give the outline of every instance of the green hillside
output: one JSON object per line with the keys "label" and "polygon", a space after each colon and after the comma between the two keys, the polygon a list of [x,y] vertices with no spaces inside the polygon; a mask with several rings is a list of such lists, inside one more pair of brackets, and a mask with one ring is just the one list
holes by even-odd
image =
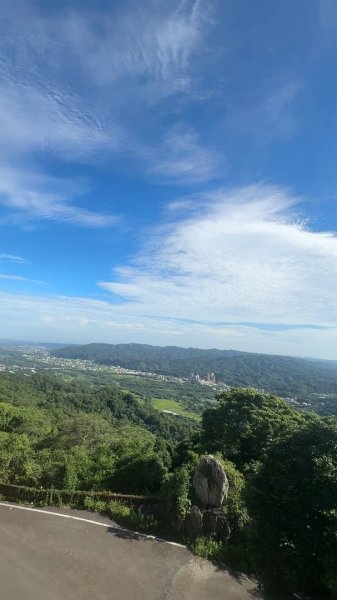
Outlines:
{"label": "green hillside", "polygon": [[218,350],[214,349],[206,350],[192,348],[164,347],[136,344],[89,344],[82,346],[71,346],[51,351],[54,356],[89,360],[99,363],[178,377],[190,377],[192,373],[197,373],[202,377],[206,377],[208,372],[214,372],[217,380],[235,387],[239,386],[260,388],[280,395],[284,397],[309,394],[337,394],[337,363],[332,362],[272,355],[247,353],[228,350]]}
{"label": "green hillside", "polygon": [[[197,553],[240,571],[247,571],[257,576],[268,598],[305,598],[335,600],[337,596],[336,568],[337,552],[337,419],[299,412],[280,398],[254,390],[238,388],[219,393],[217,405],[204,411],[200,424],[182,417],[161,413],[114,386],[64,381],[60,378],[36,374],[1,372],[0,377],[0,480],[4,492],[8,495],[8,484],[30,486],[29,497],[38,502],[78,502],[82,497],[82,507],[98,510],[135,530],[165,531],[190,544]],[[212,509],[196,493],[194,475],[201,461],[211,453],[217,457],[217,470],[224,468],[228,481],[228,496],[224,503]],[[100,490],[136,494],[156,494],[158,502],[131,509],[111,498],[100,499],[91,494]],[[203,527],[193,534],[188,526],[194,514],[199,514]],[[220,530],[214,525],[220,518],[223,526]]]}

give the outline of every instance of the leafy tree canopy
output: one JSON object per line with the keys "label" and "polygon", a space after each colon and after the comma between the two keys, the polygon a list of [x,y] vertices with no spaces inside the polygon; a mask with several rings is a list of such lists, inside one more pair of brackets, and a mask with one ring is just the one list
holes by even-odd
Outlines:
{"label": "leafy tree canopy", "polygon": [[201,444],[204,450],[210,452],[219,452],[241,469],[254,462],[262,460],[268,448],[281,436],[288,431],[302,426],[308,417],[292,409],[285,401],[269,394],[260,393],[255,390],[239,388],[224,392],[217,396],[219,403],[218,408],[206,410],[203,415]]}
{"label": "leafy tree canopy", "polygon": [[324,419],[314,418],[304,423],[304,428],[291,431],[270,448],[262,466],[251,482],[248,495],[248,506],[252,521],[252,546],[256,565],[259,573],[265,583],[285,592],[305,592],[318,598],[337,598],[337,576],[336,572],[337,550],[337,420],[333,418]]}

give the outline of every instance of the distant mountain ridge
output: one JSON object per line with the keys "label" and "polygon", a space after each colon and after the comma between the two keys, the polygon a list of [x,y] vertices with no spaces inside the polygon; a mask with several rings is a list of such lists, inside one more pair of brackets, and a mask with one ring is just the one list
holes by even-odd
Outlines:
{"label": "distant mountain ridge", "polygon": [[231,386],[239,386],[260,388],[283,396],[300,395],[311,393],[337,394],[337,362],[293,357],[250,353],[231,350],[184,348],[173,346],[162,347],[143,344],[116,344],[92,343],[87,345],[77,346],[69,346],[53,350],[51,354],[58,357],[87,360],[102,364],[117,366],[132,369],[179,377],[190,377],[192,373],[197,373],[202,377],[206,377],[208,372],[214,372],[217,381],[222,381]]}

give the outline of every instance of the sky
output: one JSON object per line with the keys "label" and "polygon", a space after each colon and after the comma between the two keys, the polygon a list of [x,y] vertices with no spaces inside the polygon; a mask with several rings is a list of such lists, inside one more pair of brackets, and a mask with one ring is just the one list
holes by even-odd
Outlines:
{"label": "sky", "polygon": [[233,0],[110,0],[47,0],[2,0],[0,11],[0,338],[66,343],[128,342],[227,349],[337,359],[337,4],[335,0],[286,0],[282,2]]}

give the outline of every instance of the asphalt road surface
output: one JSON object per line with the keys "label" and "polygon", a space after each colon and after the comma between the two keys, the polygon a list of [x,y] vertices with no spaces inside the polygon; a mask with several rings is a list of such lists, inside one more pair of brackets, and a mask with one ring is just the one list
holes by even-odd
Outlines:
{"label": "asphalt road surface", "polygon": [[[255,583],[244,576],[234,576],[224,569],[214,566],[209,562],[195,557],[184,547],[137,535],[115,527],[109,520],[87,512],[73,511],[65,509],[27,510],[0,503],[0,600],[221,600],[247,600],[260,597],[256,592]],[[97,521],[93,523],[78,519],[85,519]],[[47,514],[51,510],[58,514]]]}

